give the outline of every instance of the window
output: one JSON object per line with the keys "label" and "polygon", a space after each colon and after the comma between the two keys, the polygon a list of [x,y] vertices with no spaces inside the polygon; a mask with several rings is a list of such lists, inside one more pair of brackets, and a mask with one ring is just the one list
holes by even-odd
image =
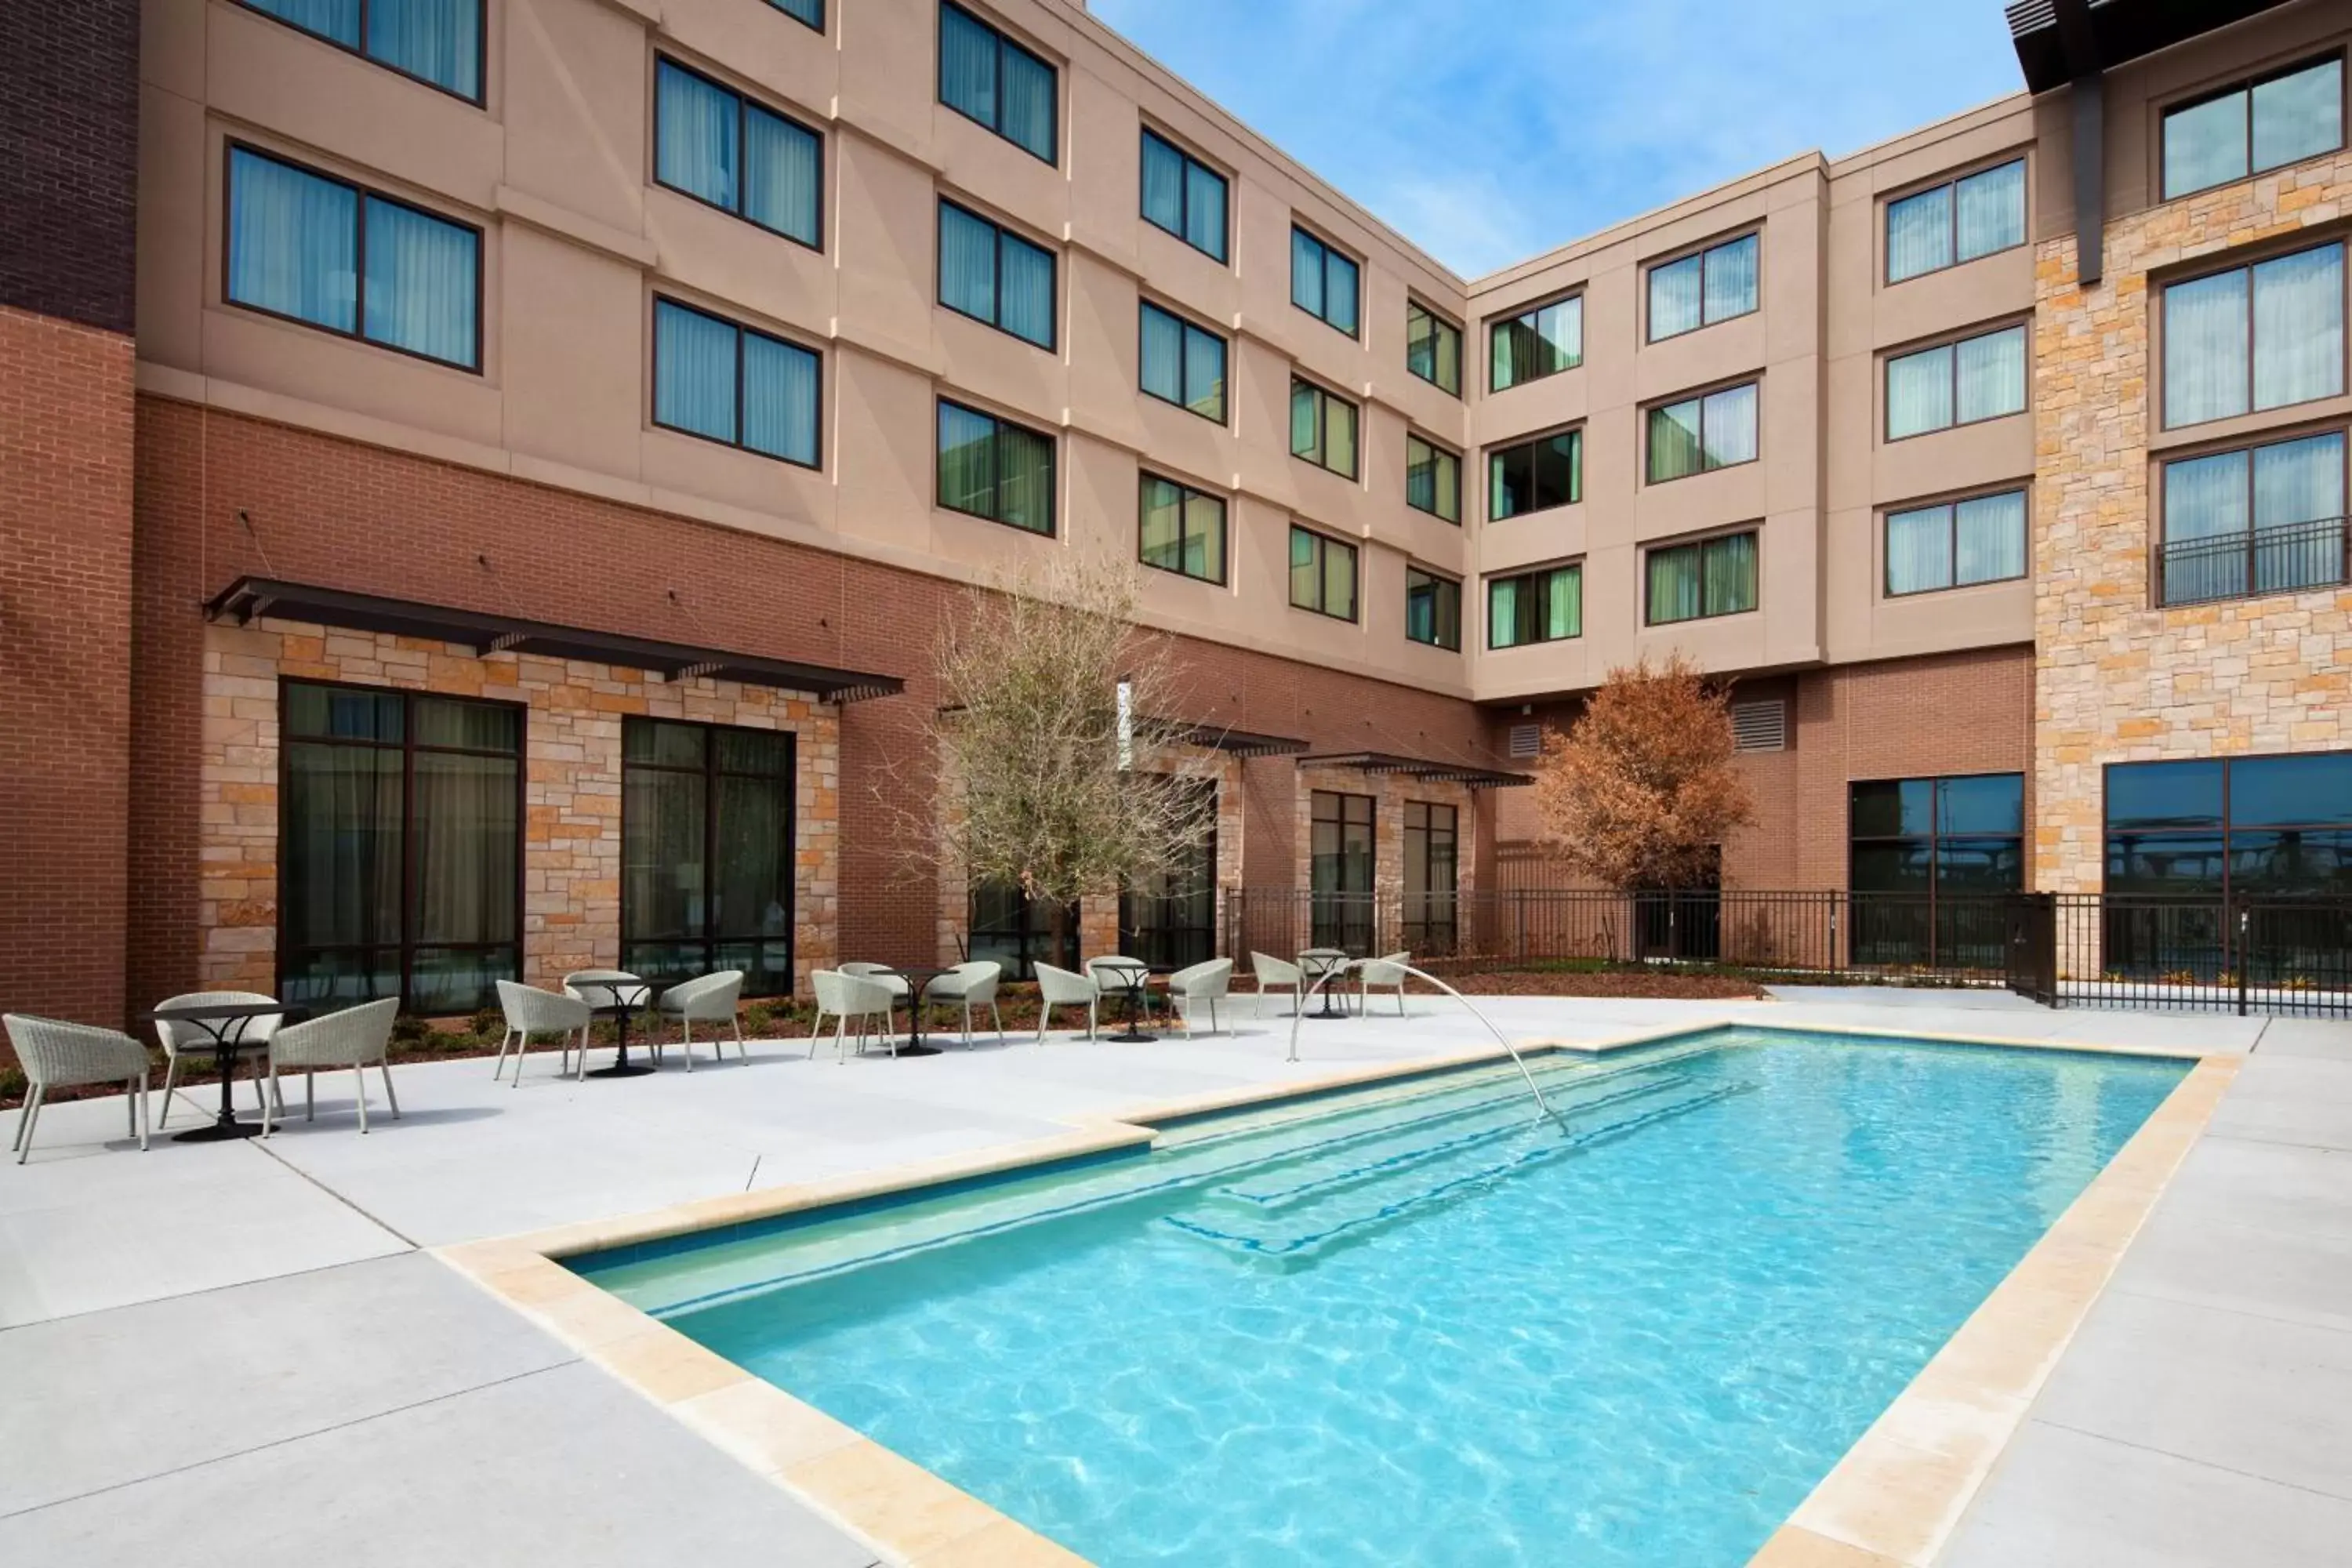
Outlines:
{"label": "window", "polygon": [[1648,341],[1654,342],[1758,310],[1760,237],[1753,233],[1651,268],[1648,275]]}
{"label": "window", "polygon": [[1290,531],[1290,574],[1289,602],[1293,606],[1348,621],[1356,620],[1356,547],[1294,524]]}
{"label": "window", "polygon": [[1292,236],[1293,303],[1352,338],[1359,331],[1359,270],[1357,263],[1307,232],[1294,226]]}
{"label": "window", "polygon": [[388,689],[287,681],[281,691],[284,743],[280,763],[278,995],[320,1011],[397,995],[410,1012],[431,1015],[466,1014],[495,1002],[495,981],[519,974],[524,710],[519,706]]}
{"label": "window", "polygon": [[1075,900],[1061,911],[1061,937],[1057,945],[1054,939],[1055,911],[1050,903],[1027,897],[1018,883],[977,881],[969,888],[969,952],[971,961],[994,961],[1003,965],[1004,978],[1020,981],[1034,980],[1034,963],[1043,962],[1075,971],[1079,963],[1080,910]]}
{"label": "window", "polygon": [[1757,384],[1751,383],[1650,409],[1647,420],[1647,477],[1650,483],[1663,482],[1699,472],[1751,461],[1758,457]]}
{"label": "window", "polygon": [[659,298],[655,300],[653,395],[655,424],[812,468],[818,467],[821,407],[821,361],[813,351]]}
{"label": "window", "polygon": [[1452,651],[1460,651],[1461,583],[1408,564],[1406,575],[1405,633],[1408,640]]}
{"label": "window", "polygon": [[1146,220],[1222,263],[1227,257],[1228,183],[1224,177],[1149,129],[1141,132],[1141,215]]}
{"label": "window", "polygon": [[2214,898],[2312,895],[2352,896],[2352,753],[2337,752],[2192,761],[2109,764],[2105,770],[2105,891],[2110,895],[2181,895]]}
{"label": "window", "polygon": [[1752,611],[1758,601],[1758,535],[1752,531],[1675,546],[1651,549],[1647,557],[1647,623],[1655,626]]}
{"label": "window", "polygon": [[2163,290],[2164,423],[2178,426],[2341,395],[2344,390],[2345,247],[2341,241],[2166,287]]}
{"label": "window", "polygon": [[656,66],[656,181],[811,247],[821,247],[822,141],[817,133],[664,58]]}
{"label": "window", "polygon": [[1310,811],[1311,940],[1314,945],[1339,948],[1357,955],[1370,952],[1372,939],[1375,800],[1370,796],[1320,790],[1311,792]]}
{"label": "window", "polygon": [[1454,523],[1460,522],[1460,456],[1409,431],[1406,439],[1406,500],[1410,506]]}
{"label": "window", "polygon": [[820,33],[824,32],[825,24],[824,0],[769,0],[770,4]]}
{"label": "window", "polygon": [[1222,425],[1225,418],[1226,340],[1145,300],[1139,304],[1139,349],[1140,384],[1142,391]]}
{"label": "window", "polygon": [[[1175,969],[1208,960],[1215,954],[1217,937],[1217,844],[1213,831],[1187,850],[1178,866],[1120,887],[1118,952],[1160,969]],[[1161,781],[1168,789],[1188,792],[1192,797],[1192,812],[1214,819],[1217,784],[1213,779],[1169,777]]]}
{"label": "window", "polygon": [[1497,392],[1576,367],[1581,363],[1582,296],[1578,294],[1492,324],[1490,331],[1490,389]]}
{"label": "window", "polygon": [[632,718],[623,720],[621,965],[658,986],[723,969],[742,970],[747,995],[786,994],[793,990],[795,743],[791,732]]}
{"label": "window", "polygon": [[482,0],[242,0],[248,6],[366,58],[472,102],[481,102],[484,21]]}
{"label": "window", "polygon": [[1407,370],[1412,374],[1456,396],[1461,395],[1462,328],[1422,306],[1418,301],[1407,301]]}
{"label": "window", "polygon": [[1358,406],[1315,384],[1294,377],[1292,384],[1292,453],[1351,479],[1357,477]]}
{"label": "window", "polygon": [[2021,578],[2026,575],[2026,495],[2020,489],[1885,514],[1885,592],[1889,597]]}
{"label": "window", "polygon": [[1885,212],[1886,278],[1891,284],[2022,245],[2025,241],[2025,163],[2021,158],[1888,203]]}
{"label": "window", "polygon": [[1139,558],[1146,565],[1217,584],[1225,582],[1226,505],[1222,499],[1148,473],[1140,480]]}
{"label": "window", "polygon": [[1855,962],[1865,964],[2001,970],[2005,963],[2004,897],[2023,887],[2023,775],[2003,774],[1859,782],[1850,787],[1850,836],[1853,942]]}
{"label": "window", "polygon": [[1885,363],[1886,437],[1889,441],[2021,412],[2026,403],[2026,330],[2021,325],[1890,358]]}
{"label": "window", "polygon": [[2165,463],[2162,476],[2163,538],[2158,602],[2168,605],[2310,589],[2346,582],[2346,436],[2340,431]]}
{"label": "window", "polygon": [[2270,78],[2239,85],[2199,101],[2166,111],[2162,123],[2163,195],[2167,199],[2224,184],[2338,148],[2343,144],[2343,62],[2340,57],[2305,65]]}
{"label": "window", "polygon": [[1048,536],[1055,532],[1055,437],[941,398],[939,404],[937,500],[939,506]]}
{"label": "window", "polygon": [[1581,637],[1581,564],[1576,563],[1530,573],[1487,579],[1487,631],[1490,650]]}
{"label": "window", "polygon": [[942,3],[940,14],[939,101],[1051,164],[1057,163],[1057,76],[1055,68],[957,5]]}
{"label": "window", "polygon": [[940,206],[939,264],[940,304],[1049,351],[1055,346],[1055,255],[949,201],[942,200]]}
{"label": "window", "polygon": [[467,370],[480,368],[480,233],[476,229],[234,144],[229,150],[226,297],[232,302]]}
{"label": "window", "polygon": [[1402,941],[1405,949],[1412,953],[1443,954],[1454,952],[1457,939],[1458,812],[1455,806],[1409,800],[1403,805],[1404,879]]}
{"label": "window", "polygon": [[1489,521],[1575,503],[1581,500],[1581,427],[1489,451]]}

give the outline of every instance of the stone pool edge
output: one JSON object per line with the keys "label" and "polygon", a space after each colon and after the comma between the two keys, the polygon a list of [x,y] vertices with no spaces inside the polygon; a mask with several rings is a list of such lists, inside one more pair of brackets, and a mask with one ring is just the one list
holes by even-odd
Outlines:
{"label": "stone pool edge", "polygon": [[[1506,1049],[1483,1047],[1130,1106],[1076,1122],[1066,1132],[869,1172],[701,1199],[649,1212],[431,1248],[434,1256],[898,1568],[1087,1568],[1087,1560],[604,1290],[561,1261],[583,1253],[733,1226],[807,1210],[1150,1145],[1158,1124],[1507,1061]],[[1937,1518],[1937,1546],[1958,1521],[2114,1264],[2099,1267],[2032,1373],[2031,1389],[1950,1496],[1934,1486],[1949,1467],[1935,1441],[1963,1442],[1984,1423],[1958,1417],[1951,1406],[2002,1392],[1944,1389],[1929,1378],[2013,1287],[2208,1068],[2227,1062],[2217,1081],[2222,1088],[2238,1064],[2188,1049],[1809,1026],[1794,1031],[1866,1038],[2199,1058],[2191,1073],[1754,1559],[1769,1568],[1926,1568],[1926,1560],[1887,1553],[1868,1542],[1903,1542],[1906,1521]],[[1912,1421],[1876,1460],[1883,1467],[1934,1459],[1916,1507],[1887,1521],[1877,1508],[1808,1516],[1906,1408]],[[1538,1039],[1517,1042],[1521,1055],[1602,1054],[1738,1026],[1788,1031],[1793,1026],[1721,1019],[1648,1029],[1593,1041]],[[2120,1226],[2119,1253],[2219,1099],[2215,1087],[2150,1191]],[[1874,1470],[1861,1481],[1864,1501],[1883,1483]],[[1997,1344],[2032,1340],[2013,1327]]]}

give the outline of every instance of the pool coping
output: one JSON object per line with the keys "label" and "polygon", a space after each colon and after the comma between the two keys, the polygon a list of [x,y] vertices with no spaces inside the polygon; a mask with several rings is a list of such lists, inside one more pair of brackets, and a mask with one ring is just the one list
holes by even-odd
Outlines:
{"label": "pool coping", "polygon": [[[1509,1049],[1482,1047],[1128,1106],[1070,1121],[1067,1131],[868,1172],[701,1199],[643,1213],[436,1247],[434,1256],[894,1564],[913,1568],[1084,1568],[1087,1560],[608,1292],[562,1261],[582,1254],[761,1222],[786,1215],[1150,1146],[1160,1127],[1192,1119],[1509,1061]],[[1724,1019],[1585,1041],[1517,1041],[1518,1055],[1603,1054],[1736,1027],[1877,1039],[2192,1059],[2197,1065],[1752,1559],[1758,1568],[1927,1568],[1975,1495],[2238,1067],[2240,1058],[2179,1048]]]}

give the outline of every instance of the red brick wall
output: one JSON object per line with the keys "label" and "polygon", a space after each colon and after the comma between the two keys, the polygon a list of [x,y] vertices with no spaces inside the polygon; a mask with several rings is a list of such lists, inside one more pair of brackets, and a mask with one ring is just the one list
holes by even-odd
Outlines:
{"label": "red brick wall", "polygon": [[[139,404],[139,638],[133,676],[142,767],[132,813],[139,866],[132,912],[131,991],[142,997],[182,988],[194,972],[196,769],[202,603],[240,574],[248,574],[906,677],[906,695],[851,705],[842,720],[843,952],[905,961],[933,951],[938,905],[934,880],[907,876],[889,839],[893,816],[877,795],[937,694],[926,675],[929,647],[955,584],[775,540],[154,397]],[[1316,750],[1378,749],[1466,761],[1482,758],[1483,722],[1469,703],[1242,650],[1186,642],[1193,717],[1238,730],[1305,738]],[[1265,833],[1288,849],[1292,795],[1256,788],[1259,772],[1288,773],[1285,764],[1253,765],[1246,833],[1253,878],[1262,863],[1255,839]]]}
{"label": "red brick wall", "polygon": [[0,1007],[112,1025],[122,1018],[131,622],[133,349],[127,336],[0,307]]}

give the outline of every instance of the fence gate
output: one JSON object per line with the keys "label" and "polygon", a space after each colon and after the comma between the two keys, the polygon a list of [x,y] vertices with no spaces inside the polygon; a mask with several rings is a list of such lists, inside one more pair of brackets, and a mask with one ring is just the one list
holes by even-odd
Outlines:
{"label": "fence gate", "polygon": [[2057,908],[2054,894],[2022,893],[2011,896],[2005,908],[2007,984],[2011,991],[2046,1006],[2057,1006]]}

